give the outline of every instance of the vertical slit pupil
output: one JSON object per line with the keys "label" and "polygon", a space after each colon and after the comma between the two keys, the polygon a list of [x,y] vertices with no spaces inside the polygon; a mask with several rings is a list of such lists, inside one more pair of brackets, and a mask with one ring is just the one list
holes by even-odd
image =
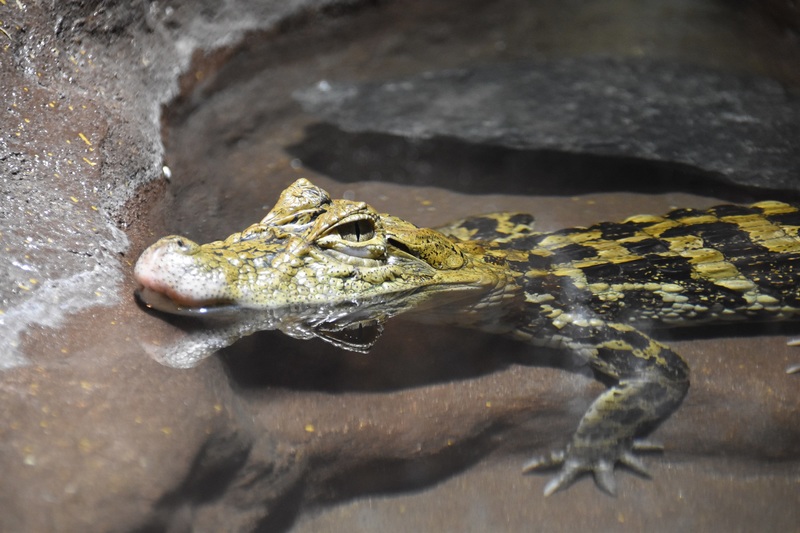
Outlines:
{"label": "vertical slit pupil", "polygon": [[344,224],[339,231],[341,237],[345,240],[352,242],[364,242],[375,236],[374,226],[371,220],[363,219]]}

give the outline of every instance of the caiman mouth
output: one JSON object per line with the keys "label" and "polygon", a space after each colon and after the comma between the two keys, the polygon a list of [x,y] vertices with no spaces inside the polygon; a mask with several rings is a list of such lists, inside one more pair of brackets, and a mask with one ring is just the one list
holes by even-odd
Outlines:
{"label": "caiman mouth", "polygon": [[239,306],[231,303],[220,301],[216,301],[181,303],[173,299],[166,294],[145,286],[141,286],[135,291],[135,295],[138,301],[147,308],[162,312],[187,316],[217,316],[235,312],[242,308]]}
{"label": "caiman mouth", "polygon": [[320,251],[323,254],[327,255],[335,261],[358,267],[371,268],[381,267],[387,264],[386,260],[373,259],[368,257],[361,257],[333,249],[325,249]]}

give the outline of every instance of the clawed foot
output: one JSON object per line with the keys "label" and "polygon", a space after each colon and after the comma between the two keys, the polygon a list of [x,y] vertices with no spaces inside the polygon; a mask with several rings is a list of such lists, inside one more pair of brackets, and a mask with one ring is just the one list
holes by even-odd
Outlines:
{"label": "clawed foot", "polygon": [[554,451],[549,454],[534,458],[523,466],[523,474],[533,471],[560,467],[560,473],[546,484],[543,495],[548,496],[571,485],[582,473],[589,472],[593,474],[596,483],[602,490],[611,495],[616,495],[616,483],[614,475],[614,468],[616,463],[621,463],[636,472],[646,477],[651,477],[643,463],[633,452],[638,451],[660,451],[664,448],[657,444],[642,440],[635,440],[629,449],[621,449],[617,452],[615,457],[589,457],[588,449],[583,453],[574,453],[570,446],[565,450]]}

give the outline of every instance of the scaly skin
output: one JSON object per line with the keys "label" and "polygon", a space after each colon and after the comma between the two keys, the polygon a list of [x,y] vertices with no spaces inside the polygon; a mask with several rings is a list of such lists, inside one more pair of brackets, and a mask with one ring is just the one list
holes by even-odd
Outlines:
{"label": "scaly skin", "polygon": [[800,237],[800,210],[782,202],[763,202],[749,207],[721,206],[704,211],[678,210],[661,217],[637,216],[620,223],[607,223],[546,233],[535,233],[530,215],[501,213],[466,219],[437,230],[420,228],[393,216],[377,213],[365,203],[331,199],[325,191],[301,179],[283,192],[277,204],[262,221],[221,241],[200,245],[178,236],[165,237],[146,250],[135,266],[140,298],[149,306],[168,312],[194,315],[217,314],[226,320],[213,350],[260,329],[279,329],[298,338],[320,337],[346,349],[365,351],[377,340],[383,321],[402,312],[427,322],[454,324],[504,334],[536,345],[568,349],[615,383],[589,407],[566,449],[533,459],[522,470],[559,466],[560,472],[545,488],[545,495],[565,487],[583,472],[592,472],[598,485],[610,494],[615,491],[613,471],[618,461],[644,473],[645,469],[633,451],[652,446],[636,439],[678,408],[690,385],[687,364],[667,346],[649,337],[642,328],[731,320],[786,320],[800,314]]}

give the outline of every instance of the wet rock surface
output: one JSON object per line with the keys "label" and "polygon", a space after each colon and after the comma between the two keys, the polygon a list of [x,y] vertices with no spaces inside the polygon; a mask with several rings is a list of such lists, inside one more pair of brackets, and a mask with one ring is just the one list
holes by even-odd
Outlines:
{"label": "wet rock surface", "polygon": [[[559,353],[536,353],[525,346],[472,332],[393,322],[371,355],[347,354],[317,342],[299,342],[269,331],[249,337],[192,369],[167,368],[148,356],[148,346],[178,343],[191,329],[184,323],[148,313],[134,303],[131,267],[140,250],[165,233],[180,232],[202,241],[226,236],[260,218],[282,189],[297,176],[309,176],[336,195],[351,195],[426,226],[478,212],[504,209],[536,212],[542,230],[688,205],[700,207],[753,192],[722,190],[704,167],[678,167],[626,162],[642,156],[641,146],[621,138],[620,160],[588,154],[528,154],[526,150],[505,151],[477,142],[423,140],[373,131],[351,135],[302,111],[291,95],[325,80],[337,84],[413,78],[424,72],[534,59],[567,66],[558,56],[655,54],[660,60],[686,57],[671,30],[652,30],[619,42],[606,36],[647,19],[683,25],[696,7],[676,2],[668,14],[656,3],[603,3],[606,12],[508,1],[499,4],[295,2],[60,3],[0,2],[0,90],[4,96],[0,144],[0,341],[1,450],[0,531],[348,531],[384,529],[475,530],[576,530],[588,524],[600,529],[792,529],[800,520],[795,499],[800,482],[800,409],[796,378],[782,372],[800,356],[784,343],[793,329],[695,332],[670,341],[693,365],[693,386],[681,410],[655,433],[667,452],[652,458],[654,481],[619,472],[619,498],[609,499],[588,478],[549,499],[540,497],[547,475],[518,476],[521,461],[563,443],[601,386]],[[709,51],[705,67],[734,67],[791,84],[797,56],[785,53],[755,15],[704,6],[712,23],[680,45]],[[608,176],[620,169],[670,177],[677,186],[627,188],[611,180],[607,189],[595,178],[598,167]],[[564,196],[551,183],[575,174]],[[564,136],[561,147],[576,146],[574,136]],[[789,117],[788,101],[772,101]]]}
{"label": "wet rock surface", "polygon": [[720,180],[742,186],[795,190],[800,172],[800,157],[794,143],[800,135],[800,101],[773,80],[736,76],[672,63],[595,58],[582,58],[543,63],[517,63],[438,72],[383,83],[351,84],[332,84],[324,80],[314,87],[295,93],[306,109],[349,133],[375,132],[413,139],[449,138],[480,146],[498,146],[532,152],[551,151],[642,159],[686,166]]}

